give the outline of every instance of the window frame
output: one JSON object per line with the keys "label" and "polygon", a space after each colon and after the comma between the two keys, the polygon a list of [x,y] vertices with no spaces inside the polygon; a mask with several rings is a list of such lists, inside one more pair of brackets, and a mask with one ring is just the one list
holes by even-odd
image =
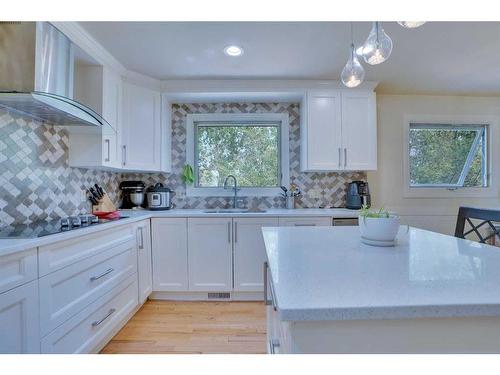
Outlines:
{"label": "window frame", "polygon": [[[498,137],[498,121],[497,117],[489,116],[451,116],[429,115],[405,115],[404,122],[403,165],[404,198],[458,198],[471,197],[486,198],[498,196],[497,186],[498,186],[497,175],[493,174],[494,160],[493,154],[500,146],[500,142],[493,137]],[[456,128],[464,127],[464,129],[471,128],[471,125],[481,126],[485,126],[486,163],[487,167],[486,175],[487,181],[487,186],[483,187],[456,187],[444,186],[440,187],[436,186],[410,186],[409,152],[410,124],[447,125]]]}
{"label": "window frame", "polygon": [[[201,122],[205,123],[210,122],[218,123],[243,122],[258,122],[279,123],[280,131],[280,155],[281,181],[280,185],[289,186],[289,115],[286,113],[252,114],[254,113],[235,114],[231,114],[209,113],[211,114],[188,114],[186,117],[186,161],[196,171],[195,161],[198,159],[195,151],[196,123]],[[224,189],[221,187],[196,187],[196,181],[192,185],[186,186],[186,196],[191,197],[229,197],[234,195],[233,189]],[[238,192],[238,196],[244,197],[245,196],[270,197],[278,195],[281,191],[279,187],[242,187]],[[195,180],[198,177],[195,172]]]}

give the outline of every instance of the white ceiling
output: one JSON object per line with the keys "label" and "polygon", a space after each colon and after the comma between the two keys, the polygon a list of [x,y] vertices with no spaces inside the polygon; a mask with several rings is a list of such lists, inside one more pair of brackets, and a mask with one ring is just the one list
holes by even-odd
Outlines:
{"label": "white ceiling", "polygon": [[[83,27],[128,69],[159,79],[251,79],[255,78],[272,79],[338,79],[347,58],[350,34],[349,23],[341,22],[248,22],[80,22]],[[473,95],[500,95],[500,22],[431,22],[417,29],[405,29],[394,22],[386,22],[382,25],[395,44],[389,61],[377,66],[365,66],[367,80],[380,82],[376,92],[387,93],[422,93]],[[361,45],[370,30],[370,23],[355,22],[354,26],[355,44]],[[223,54],[224,47],[231,44],[241,45],[244,49],[244,55],[236,59]]]}

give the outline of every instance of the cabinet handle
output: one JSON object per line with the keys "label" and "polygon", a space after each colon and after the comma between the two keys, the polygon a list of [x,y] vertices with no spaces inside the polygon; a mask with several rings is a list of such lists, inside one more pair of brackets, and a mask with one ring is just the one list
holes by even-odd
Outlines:
{"label": "cabinet handle", "polygon": [[348,167],[347,166],[347,148],[344,148],[344,168]]}
{"label": "cabinet handle", "polygon": [[340,169],[341,165],[341,149],[339,146],[338,151],[338,166]]}
{"label": "cabinet handle", "polygon": [[228,241],[228,243],[231,243],[231,222],[228,222],[227,225]]}
{"label": "cabinet handle", "polygon": [[97,321],[92,322],[92,327],[95,327],[99,325],[105,321],[108,318],[117,310],[113,308],[109,310],[109,311],[104,317]]}
{"label": "cabinet handle", "polygon": [[140,233],[139,239],[140,237],[140,241],[138,247],[140,250],[144,249],[144,242],[143,231],[143,227],[139,227],[138,229],[139,235]]}
{"label": "cabinet handle", "polygon": [[280,343],[278,339],[271,339],[270,341],[269,339],[269,343],[270,353],[272,354],[276,354],[275,348],[276,348],[280,347]]}
{"label": "cabinet handle", "polygon": [[125,166],[126,164],[126,145],[123,145],[122,148],[122,165]]}
{"label": "cabinet handle", "polygon": [[316,224],[312,223],[295,223],[294,226],[316,226]]}
{"label": "cabinet handle", "polygon": [[263,273],[264,281],[263,279],[264,285],[264,299],[265,305],[271,305],[271,303],[268,299],[268,295],[267,297],[268,291],[268,271],[267,273],[268,267],[268,262],[264,262],[263,267]]}
{"label": "cabinet handle", "polygon": [[90,279],[92,282],[97,280],[113,272],[115,270],[112,268],[110,268],[101,274],[97,276],[92,276]]}
{"label": "cabinet handle", "polygon": [[237,222],[234,222],[234,242],[237,243],[238,239],[238,233],[237,235],[238,231]]}
{"label": "cabinet handle", "polygon": [[105,158],[105,162],[110,162],[110,139],[105,139],[105,143],[107,147],[107,157]]}

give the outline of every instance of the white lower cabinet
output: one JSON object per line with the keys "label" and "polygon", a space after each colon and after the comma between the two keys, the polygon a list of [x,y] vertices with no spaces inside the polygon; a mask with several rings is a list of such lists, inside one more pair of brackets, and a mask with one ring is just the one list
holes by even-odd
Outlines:
{"label": "white lower cabinet", "polygon": [[43,277],[39,279],[40,289],[40,311],[41,333],[45,335],[80,311],[86,306],[122,283],[130,275],[136,275],[137,265],[136,247],[135,239],[123,243],[108,250]]}
{"label": "white lower cabinet", "polygon": [[89,353],[98,351],[118,330],[134,310],[138,303],[137,286],[137,280],[136,275],[132,275],[122,282],[120,287],[114,289],[89,305],[76,315],[58,327],[41,340],[41,353]]}
{"label": "white lower cabinet", "polygon": [[234,290],[238,291],[259,292],[263,291],[263,264],[266,259],[265,247],[262,234],[261,227],[274,227],[278,226],[278,218],[233,218],[234,234]]}
{"label": "white lower cabinet", "polygon": [[151,241],[150,220],[146,220],[140,222],[135,225],[136,230],[137,246],[138,281],[139,295],[139,303],[144,303],[151,293],[153,289],[152,284],[152,254]]}
{"label": "white lower cabinet", "polygon": [[175,292],[188,290],[188,265],[187,218],[157,218],[151,220],[152,236],[153,278],[153,291]]}
{"label": "white lower cabinet", "polygon": [[188,257],[189,291],[195,291],[220,292],[233,290],[232,269],[232,218],[188,218],[188,234],[189,246]]}
{"label": "white lower cabinet", "polygon": [[0,353],[3,354],[9,353],[13,354],[18,353],[40,353],[39,326],[38,289],[38,280],[33,281],[0,294]]}

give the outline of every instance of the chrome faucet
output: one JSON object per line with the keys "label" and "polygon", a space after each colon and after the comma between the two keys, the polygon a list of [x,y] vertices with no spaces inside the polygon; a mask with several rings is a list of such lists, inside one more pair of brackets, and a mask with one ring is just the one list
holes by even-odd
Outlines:
{"label": "chrome faucet", "polygon": [[229,178],[232,178],[234,181],[233,189],[234,191],[233,204],[233,208],[237,208],[237,190],[238,192],[237,184],[237,180],[235,176],[233,175],[229,175],[225,178],[223,186],[224,189],[227,189],[227,182]]}

